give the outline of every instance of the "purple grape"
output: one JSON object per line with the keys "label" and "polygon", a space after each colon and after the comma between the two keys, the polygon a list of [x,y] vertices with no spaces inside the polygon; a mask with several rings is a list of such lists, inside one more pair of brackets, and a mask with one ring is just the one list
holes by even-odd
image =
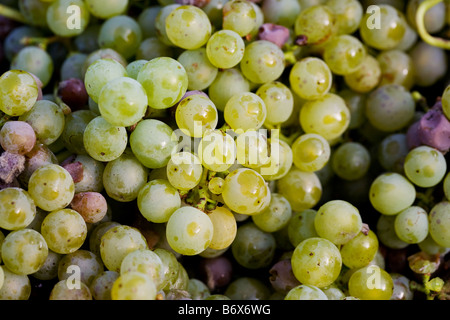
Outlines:
{"label": "purple grape", "polygon": [[275,44],[281,48],[288,41],[290,36],[290,32],[289,29],[283,26],[274,24],[272,23],[264,23],[259,29],[259,31],[258,36],[260,40],[266,40],[271,42]]}
{"label": "purple grape", "polygon": [[85,86],[84,82],[80,79],[76,78],[69,78],[71,79],[64,80],[59,83],[58,90],[58,95],[64,103],[65,103],[74,111],[78,110],[83,109],[87,106],[89,97],[87,92]]}
{"label": "purple grape", "polygon": [[420,119],[418,127],[418,133],[421,143],[437,149],[445,154],[450,148],[450,122],[444,114],[442,109],[442,105],[440,101],[439,101]]}
{"label": "purple grape", "polygon": [[212,258],[205,258],[200,264],[200,272],[203,276],[203,280],[211,291],[227,286],[230,282],[232,278],[232,265],[228,258],[222,256]]}
{"label": "purple grape", "polygon": [[20,154],[11,153],[5,150],[0,157],[0,180],[5,184],[10,184],[14,182],[14,181],[20,174],[24,170],[25,162],[25,156]]}
{"label": "purple grape", "polygon": [[419,128],[420,124],[419,121],[417,121],[409,127],[409,128],[406,135],[407,141],[407,145],[409,149],[412,149],[417,147],[421,145],[421,141],[419,135]]}
{"label": "purple grape", "polygon": [[289,259],[283,259],[274,264],[269,271],[271,275],[269,279],[271,284],[275,291],[286,294],[288,291],[297,286],[301,284],[300,283],[293,274],[291,262]]}

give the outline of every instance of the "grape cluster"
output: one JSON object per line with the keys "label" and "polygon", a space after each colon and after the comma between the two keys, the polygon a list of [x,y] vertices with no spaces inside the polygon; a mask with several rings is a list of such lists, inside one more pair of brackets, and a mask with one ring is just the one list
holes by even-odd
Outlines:
{"label": "grape cluster", "polygon": [[0,2],[0,299],[29,300],[375,300],[450,299],[448,260],[450,248],[450,174],[447,167],[450,144],[450,84],[446,35],[450,29],[450,6],[442,1],[270,0],[14,0]]}

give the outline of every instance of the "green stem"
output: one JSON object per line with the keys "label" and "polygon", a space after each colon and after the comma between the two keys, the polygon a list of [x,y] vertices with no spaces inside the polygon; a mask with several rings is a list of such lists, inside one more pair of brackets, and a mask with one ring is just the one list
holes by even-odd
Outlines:
{"label": "green stem", "polygon": [[12,20],[22,23],[27,23],[26,19],[22,14],[21,12],[15,9],[13,9],[7,6],[0,4],[0,15],[1,15]]}
{"label": "green stem", "polygon": [[448,50],[450,50],[450,40],[439,37],[435,37],[429,34],[425,26],[425,16],[428,10],[429,10],[436,5],[444,1],[445,0],[426,0],[420,4],[416,13],[416,20],[417,30],[422,40],[431,45],[437,47]]}

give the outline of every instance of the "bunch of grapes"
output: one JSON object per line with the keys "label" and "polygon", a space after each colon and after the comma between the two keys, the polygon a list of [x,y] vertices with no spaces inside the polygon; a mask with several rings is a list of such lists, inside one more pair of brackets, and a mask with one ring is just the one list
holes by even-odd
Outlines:
{"label": "bunch of grapes", "polygon": [[23,300],[397,300],[450,299],[448,260],[450,248],[450,174],[447,166],[450,147],[450,82],[448,66],[450,7],[445,1],[265,0],[0,0],[0,299]]}

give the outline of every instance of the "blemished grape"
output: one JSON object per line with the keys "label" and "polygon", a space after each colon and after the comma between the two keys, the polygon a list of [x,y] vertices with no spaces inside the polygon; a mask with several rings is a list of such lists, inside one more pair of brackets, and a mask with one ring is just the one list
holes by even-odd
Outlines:
{"label": "blemished grape", "polygon": [[292,216],[292,209],[290,204],[288,200],[283,196],[279,194],[272,193],[271,197],[271,201],[269,205],[265,210],[258,214],[253,216],[252,217],[253,222],[262,230],[266,232],[275,232],[280,230],[284,228],[289,222]]}
{"label": "blemished grape", "polygon": [[328,162],[330,158],[331,154],[331,150],[329,142],[324,138],[320,135],[316,134],[304,134],[297,138],[291,146],[293,155],[293,162],[296,167],[303,171],[308,172],[315,172],[321,170]]}
{"label": "blemished grape", "polygon": [[411,206],[398,214],[395,219],[394,225],[397,236],[403,241],[410,243],[419,243],[423,241],[427,236],[429,232],[428,214],[423,208],[416,206]]}
{"label": "blemished grape", "polygon": [[34,219],[36,215],[36,206],[34,201],[27,191],[21,188],[16,188],[13,187],[0,190],[0,205],[1,209],[0,214],[0,227],[7,230],[16,230],[24,228],[30,224]]}
{"label": "blemished grape", "polygon": [[211,84],[208,89],[208,94],[210,98],[214,103],[219,111],[223,111],[228,100],[235,94],[249,92],[250,90],[250,84],[248,80],[243,75],[239,68],[235,67],[229,69],[219,70],[217,76]]}
{"label": "blemished grape", "polygon": [[314,237],[319,237],[315,229],[314,220],[315,222],[315,216],[317,213],[317,211],[313,209],[308,209],[298,212],[293,212],[292,216],[288,223],[288,237],[291,244],[296,247],[299,243],[306,239]]}
{"label": "blemished grape", "polygon": [[267,115],[267,110],[264,102],[257,94],[250,92],[244,92],[242,93],[238,93],[229,98],[223,110],[225,120],[230,126],[235,131],[241,130],[246,131],[250,129],[259,129],[265,122]]}
{"label": "blemished grape", "polygon": [[356,270],[351,276],[348,285],[350,295],[361,300],[390,300],[393,293],[394,287],[393,281],[391,276],[389,273],[377,266],[369,266]]}
{"label": "blemished grape", "polygon": [[161,289],[164,287],[166,280],[164,276],[163,264],[159,256],[153,251],[149,249],[139,249],[141,250],[136,250],[126,255],[121,264],[120,271],[120,275],[132,272],[139,272],[143,273],[147,275],[151,278],[157,289]]}
{"label": "blemished grape", "polygon": [[441,246],[446,248],[450,247],[450,240],[449,231],[448,227],[450,223],[450,203],[447,201],[443,201],[436,204],[431,210],[429,216],[429,232],[432,238],[435,242]]}
{"label": "blemished grape", "polygon": [[186,191],[192,189],[198,185],[202,177],[203,172],[203,168],[201,162],[197,156],[189,152],[180,152],[172,155],[166,167],[167,169],[167,178],[171,185],[177,189]]}
{"label": "blemished grape", "polygon": [[335,75],[346,75],[356,71],[362,64],[366,55],[366,50],[362,42],[356,37],[349,35],[339,35],[330,40],[325,46],[323,56],[324,60]]}
{"label": "blemished grape", "polygon": [[242,0],[233,0],[225,3],[223,7],[223,21],[222,25],[223,29],[227,30],[231,30],[239,34],[239,36],[244,37],[251,33],[257,26],[257,14],[255,10],[250,1]]}
{"label": "blemished grape", "polygon": [[265,121],[266,124],[277,125],[282,123],[288,120],[292,113],[294,108],[294,100],[292,91],[286,85],[278,81],[267,83],[259,87],[256,93],[263,101],[266,107],[266,111],[267,113]]}
{"label": "blemished grape", "polygon": [[327,296],[324,291],[319,288],[315,286],[309,285],[299,285],[288,292],[285,297],[284,300],[329,300]]}
{"label": "blemished grape", "polygon": [[312,45],[324,43],[337,31],[335,30],[336,24],[336,17],[328,6],[318,4],[317,6],[312,6],[301,11],[297,17],[294,26],[295,35],[305,36],[308,44]]}
{"label": "blemished grape", "polygon": [[426,146],[421,146],[416,148],[415,148],[408,153],[405,159],[404,164],[405,175],[416,185],[420,187],[431,187],[437,185],[444,177],[447,171],[447,164],[444,155],[439,151],[433,148]]}
{"label": "blemished grape", "polygon": [[215,67],[225,69],[231,68],[236,66],[242,59],[244,54],[245,48],[245,44],[242,38],[239,34],[232,30],[220,30],[212,34],[208,41],[206,45],[206,50],[207,56],[209,60]]}
{"label": "blemished grape", "polygon": [[185,69],[187,73],[189,82],[188,85],[188,90],[204,90],[208,88],[216,78],[219,71],[219,68],[214,65],[208,57],[206,48],[201,48],[193,50],[186,50],[178,56],[177,61],[181,63]]}
{"label": "blemished grape", "polygon": [[0,101],[0,110],[6,114],[12,116],[19,116],[30,110],[38,99],[39,90],[35,78],[28,72],[21,70],[8,70],[0,76],[0,92],[1,96]]}
{"label": "blemished grape", "polygon": [[231,211],[226,208],[227,207],[216,207],[213,211],[208,213],[209,218],[210,218],[213,225],[214,232],[210,243],[208,248],[216,250],[222,250],[229,247],[233,242],[236,236],[237,230],[237,223],[235,218]]}

